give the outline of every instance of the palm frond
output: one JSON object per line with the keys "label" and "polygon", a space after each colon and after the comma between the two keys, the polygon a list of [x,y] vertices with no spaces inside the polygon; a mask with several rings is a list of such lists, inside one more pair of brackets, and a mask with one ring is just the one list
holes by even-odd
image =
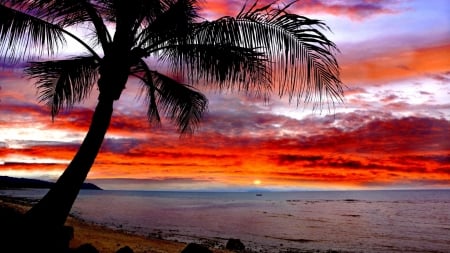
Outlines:
{"label": "palm frond", "polygon": [[150,123],[158,125],[161,123],[161,119],[158,108],[157,101],[156,87],[153,81],[152,75],[151,71],[146,63],[142,60],[136,64],[132,66],[131,71],[131,75],[132,75],[140,79],[142,84],[143,85],[139,95],[143,96],[145,101],[148,105],[147,112],[147,117]]}
{"label": "palm frond", "polygon": [[168,41],[177,41],[184,40],[192,30],[192,26],[194,22],[198,17],[197,10],[198,12],[197,4],[197,0],[166,0],[161,2],[161,8],[158,13],[154,11],[156,15],[145,15],[147,26],[141,30],[137,38],[136,44],[140,47],[150,50],[155,47]]}
{"label": "palm frond", "polygon": [[32,78],[37,79],[36,84],[39,94],[39,101],[48,105],[51,109],[51,113],[53,118],[57,115],[60,110],[64,108],[71,108],[75,103],[80,102],[87,98],[96,82],[98,77],[98,69],[99,63],[96,58],[91,57],[80,57],[64,60],[37,62],[31,62],[29,66],[25,69],[25,73]]}
{"label": "palm frond", "polygon": [[90,20],[95,29],[94,33],[97,39],[97,44],[101,45],[104,51],[104,52],[109,49],[109,46],[112,41],[112,38],[109,32],[103,19],[102,15],[107,15],[104,13],[108,13],[107,8],[105,5],[98,4],[92,3],[89,1],[85,1],[83,5],[85,6],[86,11],[90,18]]}
{"label": "palm frond", "polygon": [[176,124],[181,133],[189,133],[193,132],[207,108],[207,98],[202,94],[189,85],[183,84],[159,72],[150,70],[144,62],[141,62],[136,68],[136,74],[143,82],[146,99],[148,102],[149,106],[147,114],[150,122],[160,122],[159,112],[161,112],[168,118]]}
{"label": "palm frond", "polygon": [[15,5],[18,7],[28,13],[33,13],[33,17],[34,16],[47,21],[58,25],[64,27],[85,22],[90,20],[90,17],[87,12],[84,5],[86,1],[82,0],[79,1],[75,0],[66,0],[62,1],[50,0],[41,0],[39,1],[25,1],[20,5]]}
{"label": "palm frond", "polygon": [[65,40],[61,28],[45,21],[20,11],[11,8],[0,3],[0,56],[6,60],[11,60],[13,61],[21,58],[25,58],[46,52],[50,55],[56,52],[60,45],[64,44]]}
{"label": "palm frond", "polygon": [[[287,92],[291,94],[298,92],[299,98],[304,95],[306,101],[313,100],[318,97],[319,105],[322,101],[322,95],[324,95],[329,99],[342,99],[343,93],[339,67],[335,55],[338,50],[335,44],[324,35],[319,29],[329,29],[322,21],[318,20],[309,19],[305,17],[290,14],[286,14],[278,17],[272,17],[272,22],[276,25],[289,32],[295,42],[300,43],[303,47],[301,51],[294,51],[292,55],[296,56],[290,60],[294,62],[299,62],[306,63],[306,69],[294,69],[295,73],[290,73],[295,76],[296,73],[301,76],[306,76],[303,80],[302,87],[300,90],[287,86],[281,86],[280,93]],[[290,66],[286,60],[283,67]]]}
{"label": "palm frond", "polygon": [[195,129],[207,107],[207,98],[202,94],[186,84],[182,84],[160,73],[154,71],[152,74],[158,96],[158,103],[165,114],[176,123],[182,133],[191,132]]}
{"label": "palm frond", "polygon": [[314,102],[321,106],[323,102],[333,103],[337,100],[342,100],[343,92],[339,68],[335,55],[338,51],[337,46],[323,34],[322,30],[329,29],[322,21],[316,20],[293,14],[289,14],[286,10],[289,5],[282,7],[273,7],[274,3],[260,7],[257,0],[252,6],[247,9],[243,8],[236,18],[225,17],[215,21],[206,21],[201,23],[197,32],[197,37],[201,37],[201,41],[217,44],[229,43],[233,45],[256,49],[265,55],[272,68],[272,83],[277,85],[279,96],[287,95],[290,101],[295,97],[298,103],[303,102]]}
{"label": "palm frond", "polygon": [[[164,1],[134,0],[126,2],[128,7],[133,8],[138,15],[135,17],[141,16],[145,16],[149,18],[153,17],[161,13],[163,8]],[[96,9],[100,10],[100,11],[106,19],[107,21],[112,22],[117,22],[117,12],[120,7],[120,1],[102,0],[97,0],[93,2],[96,3]]]}
{"label": "palm frond", "polygon": [[56,0],[41,0],[39,1],[32,1],[28,4],[22,4],[22,8],[28,13],[33,13],[33,15],[41,19],[46,20],[61,27],[66,27],[81,24],[85,25],[90,24],[94,26],[97,39],[97,44],[101,44],[104,49],[106,48],[109,42],[111,42],[111,37],[107,30],[102,18],[102,12],[106,9],[99,1],[79,0],[66,0],[62,1]]}
{"label": "palm frond", "polygon": [[[203,44],[197,37],[191,39],[194,44],[190,44],[186,43],[177,45],[166,46],[163,51],[162,58],[171,62],[175,72],[181,71],[191,83],[196,83],[202,80],[208,85],[208,88],[214,89],[244,92],[248,92],[266,98],[271,90],[270,82],[271,78],[270,66],[264,54],[254,49],[237,46],[230,44],[209,43]],[[209,85],[216,82],[217,86]]]}

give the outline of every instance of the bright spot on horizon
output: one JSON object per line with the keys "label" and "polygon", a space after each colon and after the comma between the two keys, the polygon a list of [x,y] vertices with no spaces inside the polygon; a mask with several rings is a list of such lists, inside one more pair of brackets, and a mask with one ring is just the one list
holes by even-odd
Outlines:
{"label": "bright spot on horizon", "polygon": [[256,178],[253,182],[254,185],[260,185],[262,183],[261,180],[257,179]]}

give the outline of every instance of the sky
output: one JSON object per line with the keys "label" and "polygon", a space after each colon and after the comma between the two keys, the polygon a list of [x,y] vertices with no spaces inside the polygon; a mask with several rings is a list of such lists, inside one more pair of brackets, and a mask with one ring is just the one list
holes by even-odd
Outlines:
{"label": "sky", "polygon": [[[325,33],[337,44],[341,52],[337,55],[345,88],[345,99],[332,110],[314,110],[308,105],[289,104],[286,98],[280,98],[274,95],[268,103],[237,93],[205,92],[209,100],[209,109],[195,133],[188,136],[180,136],[173,125],[165,121],[160,127],[152,126],[146,121],[145,106],[136,94],[140,88],[131,81],[121,98],[116,104],[111,126],[103,146],[87,180],[105,189],[238,191],[255,190],[349,190],[384,189],[423,189],[450,188],[450,15],[450,2],[445,0],[303,0],[290,7],[290,12],[323,20],[333,31]],[[96,100],[95,93],[86,103],[77,105],[71,111],[63,112],[52,121],[49,109],[38,101],[33,82],[25,77],[20,66],[4,65],[0,70],[0,175],[54,180],[60,175],[75,153],[88,128]],[[244,1],[235,0],[207,0],[202,3],[201,15],[208,19],[237,15]],[[62,51],[76,53],[75,46],[70,46]]]}

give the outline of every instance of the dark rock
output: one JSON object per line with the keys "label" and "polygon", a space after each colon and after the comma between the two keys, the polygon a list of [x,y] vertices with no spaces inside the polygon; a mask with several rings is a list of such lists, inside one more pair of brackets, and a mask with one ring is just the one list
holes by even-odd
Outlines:
{"label": "dark rock", "polygon": [[226,249],[234,251],[241,251],[245,250],[245,247],[243,243],[238,239],[229,239],[226,245]]}
{"label": "dark rock", "polygon": [[22,223],[23,219],[23,215],[16,210],[2,206],[0,204],[0,248],[0,252],[20,252],[21,248],[25,248],[24,244],[20,235],[22,232],[21,227],[23,227]]}
{"label": "dark rock", "polygon": [[211,253],[213,252],[204,246],[194,243],[190,243],[180,252],[183,253]]}
{"label": "dark rock", "polygon": [[134,252],[130,247],[126,246],[121,248],[115,253],[134,253]]}
{"label": "dark rock", "polygon": [[[24,240],[29,242],[30,248],[36,250],[35,252],[67,252],[69,249],[69,245],[70,241],[73,237],[74,232],[73,227],[68,226],[56,227],[47,227],[42,224],[38,224],[28,223],[25,227],[25,229],[29,229],[24,233]],[[86,253],[92,253],[90,251]]]}
{"label": "dark rock", "polygon": [[99,253],[99,251],[92,245],[88,243],[86,244],[84,244],[80,246],[73,251],[75,253]]}
{"label": "dark rock", "polygon": [[33,221],[29,219],[23,214],[9,207],[0,205],[0,252],[5,253],[39,252],[54,253],[63,253],[69,251],[69,242],[73,237],[74,231],[72,227],[66,226],[51,227],[45,224]]}
{"label": "dark rock", "polygon": [[27,223],[23,223],[19,225],[15,229],[11,234],[12,238],[12,242],[16,251],[10,251],[13,252],[41,252],[52,253],[69,252],[69,243],[73,235],[73,228],[69,227],[46,227],[43,225],[39,225]]}

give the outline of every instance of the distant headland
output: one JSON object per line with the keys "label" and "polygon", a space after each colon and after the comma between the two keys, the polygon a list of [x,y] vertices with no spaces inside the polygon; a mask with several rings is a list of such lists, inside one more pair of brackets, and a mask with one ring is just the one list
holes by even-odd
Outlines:
{"label": "distant headland", "polygon": [[[19,188],[51,188],[54,184],[55,183],[42,180],[32,179],[23,178],[19,178],[4,176],[0,176],[0,189]],[[98,190],[102,190],[101,188],[94,184],[90,183],[83,183],[81,189]]]}

